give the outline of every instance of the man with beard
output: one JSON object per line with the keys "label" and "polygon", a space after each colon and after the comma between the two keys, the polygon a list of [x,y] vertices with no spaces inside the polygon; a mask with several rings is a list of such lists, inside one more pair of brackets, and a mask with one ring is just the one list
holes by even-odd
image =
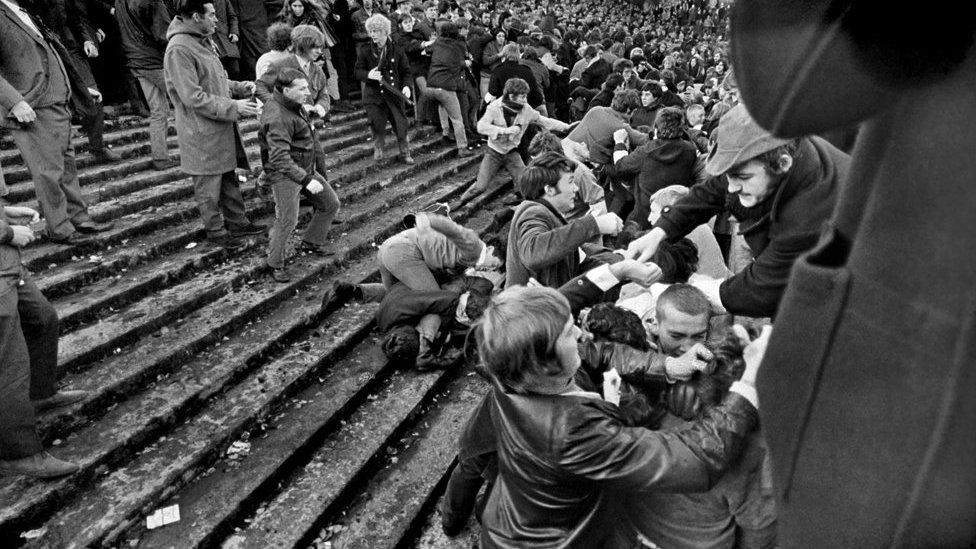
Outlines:
{"label": "man with beard", "polygon": [[652,231],[629,244],[627,256],[648,260],[662,241],[680,239],[715,215],[728,211],[739,221],[739,235],[754,259],[731,278],[696,282],[716,311],[755,317],[769,317],[774,315],[786,285],[791,267],[798,256],[816,244],[821,228],[830,216],[840,181],[846,178],[850,161],[848,156],[819,137],[806,137],[790,140],[776,138],[755,123],[743,105],[738,105],[722,118],[718,130],[717,142],[708,158],[706,169],[711,176],[704,184],[694,186],[687,195],[662,214]]}

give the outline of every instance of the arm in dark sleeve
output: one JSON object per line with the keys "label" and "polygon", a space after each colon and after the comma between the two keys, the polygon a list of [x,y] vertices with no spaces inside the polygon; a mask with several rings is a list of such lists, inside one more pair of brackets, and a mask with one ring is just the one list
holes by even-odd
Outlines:
{"label": "arm in dark sleeve", "polygon": [[722,283],[719,289],[722,303],[728,312],[739,315],[765,317],[774,315],[787,284],[791,267],[799,255],[810,249],[817,243],[818,233],[795,233],[774,238],[758,256],[746,268]]}
{"label": "arm in dark sleeve", "polygon": [[531,271],[537,271],[549,266],[561,260],[570,254],[576,254],[579,247],[600,233],[595,219],[591,216],[585,216],[566,225],[555,228],[549,227],[545,220],[528,217],[521,219],[517,228],[519,255],[524,265]]}
{"label": "arm in dark sleeve", "polygon": [[727,184],[724,176],[710,178],[702,184],[696,185],[691,188],[689,193],[680,199],[667,211],[663,213],[655,226],[663,229],[669,240],[676,240],[685,236],[698,226],[708,222],[711,217],[724,211],[727,197]]}
{"label": "arm in dark sleeve", "polygon": [[228,35],[235,35],[240,37],[239,28],[239,20],[237,10],[233,3],[228,0],[226,3],[226,12],[228,31]]}
{"label": "arm in dark sleeve", "polygon": [[445,317],[453,317],[457,308],[460,294],[454,291],[440,290],[409,290],[404,286],[402,291],[390,291],[383,299],[376,313],[377,326],[382,332],[398,324],[418,322],[424,315],[433,314]]}
{"label": "arm in dark sleeve", "polygon": [[665,490],[676,491],[705,491],[716,481],[741,450],[744,437],[755,427],[759,416],[756,410],[742,395],[730,393],[722,404],[710,410],[699,420],[680,430],[656,431],[640,427],[626,427],[616,416],[616,407],[595,399],[582,405],[589,409],[581,412],[568,427],[565,443],[559,450],[559,465],[566,470],[588,479],[631,491]]}
{"label": "arm in dark sleeve", "polygon": [[263,121],[268,149],[268,168],[289,178],[297,184],[304,186],[310,182],[313,175],[295,163],[291,156],[292,132],[287,123],[281,120]]}

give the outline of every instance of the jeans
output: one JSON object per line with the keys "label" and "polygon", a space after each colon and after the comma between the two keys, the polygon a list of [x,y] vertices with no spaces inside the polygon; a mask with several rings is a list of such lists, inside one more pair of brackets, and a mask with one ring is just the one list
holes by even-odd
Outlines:
{"label": "jeans", "polygon": [[0,280],[0,459],[16,459],[36,454],[43,449],[35,428],[34,410],[30,401],[50,397],[57,391],[56,380],[59,328],[58,314],[33,282],[25,277],[22,284],[15,280]]}
{"label": "jeans", "polygon": [[[446,111],[448,117],[453,127],[456,144],[459,150],[467,149],[467,141],[460,104],[458,97],[457,92],[439,88],[429,87],[426,92],[427,96],[441,104],[441,109]],[[446,132],[447,128],[442,126],[443,130]]]}
{"label": "jeans", "polygon": [[[377,259],[382,281],[387,290],[393,287],[397,282],[401,282],[412,290],[439,290],[440,286],[424,260],[420,250],[414,242],[398,235],[388,239],[380,246]],[[440,325],[440,317],[435,314],[428,314],[421,318],[418,324],[417,329],[422,338],[432,341],[436,338]]]}
{"label": "jeans", "polygon": [[165,90],[146,77],[137,75],[138,81],[146,98],[150,110],[149,125],[149,132],[152,160],[165,160],[169,158],[166,141],[168,129],[168,119],[170,115],[170,108]]}
{"label": "jeans", "polygon": [[304,196],[313,206],[312,218],[303,236],[303,241],[317,246],[325,243],[333,220],[340,207],[339,198],[329,184],[325,183],[321,192],[314,194],[290,180],[279,180],[274,176],[273,191],[275,206],[275,220],[270,232],[267,262],[270,267],[277,269],[283,268],[288,240],[298,224],[300,196]]}
{"label": "jeans", "polygon": [[245,227],[250,223],[245,215],[245,205],[234,170],[222,174],[210,175],[195,175],[191,176],[194,186],[194,192],[195,198],[207,236],[211,238],[225,235],[227,227],[232,230]]}
{"label": "jeans", "polygon": [[493,178],[504,165],[514,180],[525,170],[525,165],[517,149],[504,154],[498,152],[487,146],[480,166],[476,182],[462,195],[461,202],[466,202],[487,190]]}

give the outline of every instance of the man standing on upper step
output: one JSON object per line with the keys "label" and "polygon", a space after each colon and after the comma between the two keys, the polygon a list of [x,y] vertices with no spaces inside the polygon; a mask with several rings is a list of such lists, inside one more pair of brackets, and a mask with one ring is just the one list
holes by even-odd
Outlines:
{"label": "man standing on upper step", "polygon": [[245,206],[234,168],[248,169],[248,164],[237,120],[245,116],[260,114],[260,104],[250,98],[232,99],[231,93],[239,97],[248,97],[254,94],[254,83],[229,81],[211,38],[217,25],[214,5],[208,0],[182,0],[176,8],[176,13],[167,32],[168,43],[164,56],[164,75],[167,92],[175,108],[181,167],[193,179],[195,198],[209,242],[235,250],[245,245],[240,237],[265,233],[266,226],[251,223],[245,215]]}
{"label": "man standing on upper step", "polygon": [[76,245],[87,242],[87,237],[80,233],[93,233],[109,229],[112,225],[93,222],[79,186],[71,137],[70,114],[68,106],[71,95],[71,85],[67,68],[62,59],[68,54],[56,37],[15,0],[0,0],[0,114],[0,126],[9,130],[34,181],[35,192],[42,212],[47,221],[48,238],[56,243]]}
{"label": "man standing on upper step", "polygon": [[[30,278],[26,270],[22,268],[20,249],[34,240],[35,236],[29,224],[39,220],[38,212],[26,207],[4,206],[0,203],[0,475],[23,474],[45,478],[65,475],[77,471],[77,465],[57,458],[44,450],[35,427],[35,413],[67,406],[84,399],[88,394],[83,391],[58,391],[56,382],[59,326],[57,313]],[[7,192],[0,180],[0,197]]]}

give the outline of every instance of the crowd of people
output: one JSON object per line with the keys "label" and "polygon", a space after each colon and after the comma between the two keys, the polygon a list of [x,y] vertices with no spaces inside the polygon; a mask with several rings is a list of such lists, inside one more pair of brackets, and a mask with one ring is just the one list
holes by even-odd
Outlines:
{"label": "crowd of people", "polygon": [[[49,241],[76,245],[111,227],[92,221],[78,187],[69,123],[80,122],[94,157],[118,160],[101,138],[104,115],[97,62],[112,38],[128,69],[130,100],[148,115],[154,168],[173,169],[166,144],[170,114],[174,114],[182,171],[190,176],[208,240],[232,250],[269,229],[247,218],[236,169],[249,169],[237,123],[242,117],[260,117],[261,184],[270,187],[276,208],[266,255],[270,276],[286,284],[293,252],[331,256],[329,232],[341,205],[328,180],[317,131],[332,113],[353,111],[356,95],[370,123],[374,159],[384,159],[388,124],[397,140],[397,161],[411,165],[410,126],[430,125],[464,157],[483,153],[476,180],[453,206],[457,208],[498,192],[512,213],[508,233],[488,239],[453,219],[449,204],[433,204],[404,218],[405,228],[378,246],[379,283],[333,282],[322,300],[327,311],[350,299],[377,302],[383,352],[392,363],[424,371],[472,364],[491,386],[460,434],[458,458],[441,507],[444,532],[456,536],[473,513],[481,524],[482,547],[749,547],[913,544],[921,530],[950,546],[973,537],[974,480],[951,465],[974,446],[970,400],[954,394],[971,385],[973,260],[950,259],[954,297],[905,298],[922,276],[920,269],[884,270],[914,229],[863,205],[877,202],[946,236],[973,221],[941,214],[941,200],[896,203],[852,179],[904,181],[918,169],[904,160],[942,148],[940,174],[971,207],[974,191],[959,188],[976,170],[949,129],[969,136],[974,112],[971,85],[973,24],[955,23],[943,39],[919,54],[878,58],[886,37],[863,31],[864,13],[830,9],[822,0],[801,14],[749,0],[734,8],[715,0],[615,2],[361,0],[260,2],[248,0],[117,0],[114,7],[92,0],[0,0],[0,113],[34,179],[42,212],[7,205],[0,221],[4,309],[0,471],[60,476],[77,468],[43,451],[34,430],[34,412],[72,404],[85,394],[55,389],[57,315],[19,266],[20,249],[39,237],[31,228],[43,214]],[[916,414],[903,414],[854,374],[878,347],[857,335],[857,324],[911,330],[909,321],[946,344],[945,366],[925,380],[900,370],[888,389],[908,396],[923,385],[929,402]],[[871,468],[871,458],[838,443],[861,444],[852,434],[833,435],[832,422],[862,434],[873,425],[870,405],[903,419],[914,439],[885,432],[875,437],[890,452],[878,470],[905,475],[898,497]],[[961,116],[944,120],[937,109],[887,114],[868,99],[883,96],[889,104],[928,105],[937,87]],[[844,385],[861,387],[868,409],[854,426],[838,414],[853,408]],[[293,247],[303,198],[314,213]],[[884,152],[885,139],[913,144],[894,159]],[[905,358],[884,351],[890,363],[920,368],[922,355]],[[941,127],[922,141],[906,120]],[[862,240],[890,252],[883,259],[857,245]],[[933,503],[933,485],[953,494],[947,502]],[[935,328],[962,325],[964,331],[949,339]],[[953,470],[962,481],[950,490],[943,482]],[[793,35],[794,15],[808,33]],[[896,10],[894,30],[910,18]]]}

